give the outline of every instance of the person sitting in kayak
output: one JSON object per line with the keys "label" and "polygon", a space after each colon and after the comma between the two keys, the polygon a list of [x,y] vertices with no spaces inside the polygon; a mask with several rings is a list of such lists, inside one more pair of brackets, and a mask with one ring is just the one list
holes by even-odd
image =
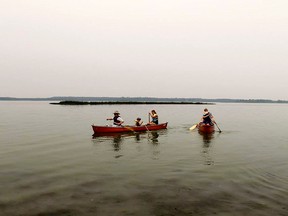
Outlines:
{"label": "person sitting in kayak", "polygon": [[149,114],[150,117],[151,115],[152,121],[147,124],[154,124],[158,125],[158,115],[155,110],[152,110]]}
{"label": "person sitting in kayak", "polygon": [[116,111],[112,114],[114,114],[114,117],[112,118],[107,118],[107,120],[113,120],[113,125],[117,126],[121,126],[124,122],[124,120],[120,117],[120,113],[117,111]]}
{"label": "person sitting in kayak", "polygon": [[200,123],[206,124],[213,125],[215,121],[213,116],[212,113],[209,112],[207,108],[205,108],[204,111],[203,115],[201,119],[201,122]]}
{"label": "person sitting in kayak", "polygon": [[135,121],[135,125],[137,126],[141,126],[143,123],[143,122],[139,116]]}

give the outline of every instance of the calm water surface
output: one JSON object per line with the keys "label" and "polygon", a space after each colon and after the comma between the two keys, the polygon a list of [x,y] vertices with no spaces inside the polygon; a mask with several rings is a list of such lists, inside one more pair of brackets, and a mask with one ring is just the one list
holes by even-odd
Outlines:
{"label": "calm water surface", "polygon": [[[222,133],[217,132],[207,137],[189,129],[194,123],[199,122],[204,105],[134,105],[62,106],[51,105],[47,102],[0,102],[0,215],[16,216],[37,215],[41,216],[96,215],[210,215],[268,215],[288,215],[288,166],[287,162],[288,154],[287,114],[288,104],[227,104],[221,103],[207,107],[214,115]],[[152,109],[157,109],[161,122],[169,121],[168,129],[155,132],[135,133],[112,136],[92,137],[91,124],[106,125],[106,118],[112,116],[113,111],[119,110],[126,123],[132,123],[139,115],[144,121],[148,121],[148,112]]]}

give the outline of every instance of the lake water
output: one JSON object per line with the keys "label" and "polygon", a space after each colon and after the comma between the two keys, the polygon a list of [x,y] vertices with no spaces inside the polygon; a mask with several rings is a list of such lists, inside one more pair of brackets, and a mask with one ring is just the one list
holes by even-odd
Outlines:
{"label": "lake water", "polygon": [[[251,215],[255,216],[288,215],[288,136],[287,132],[288,104],[232,104],[220,103],[208,106],[222,131],[207,137],[199,134],[197,130],[189,131],[190,127],[199,121],[205,105],[127,105],[65,106],[51,105],[47,102],[0,102],[0,216],[37,216],[113,215],[117,216],[126,215],[168,216],[177,215],[209,215],[234,216]],[[150,109],[157,109],[161,123],[168,121],[168,129],[154,132],[124,134],[116,136],[92,137],[91,124],[106,125],[106,118],[111,116],[115,110],[119,110],[126,124],[132,123],[139,115],[146,123]]]}

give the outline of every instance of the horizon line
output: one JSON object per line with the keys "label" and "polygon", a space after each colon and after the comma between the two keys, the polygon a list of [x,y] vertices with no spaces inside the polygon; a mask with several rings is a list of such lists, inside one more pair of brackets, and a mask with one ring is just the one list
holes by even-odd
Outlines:
{"label": "horizon line", "polygon": [[59,96],[41,97],[18,97],[4,96],[0,96],[0,100],[7,99],[44,99],[63,98],[142,98],[161,99],[193,99],[212,100],[248,100],[246,101],[253,100],[257,100],[276,101],[288,101],[288,100],[280,99],[276,99],[258,98],[251,98],[247,99],[241,98],[210,98],[192,97],[160,97],[142,96]]}

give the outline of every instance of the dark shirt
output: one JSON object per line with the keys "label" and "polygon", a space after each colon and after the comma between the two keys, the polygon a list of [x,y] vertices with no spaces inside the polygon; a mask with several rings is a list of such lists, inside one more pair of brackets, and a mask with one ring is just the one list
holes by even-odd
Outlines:
{"label": "dark shirt", "polygon": [[212,115],[209,111],[208,113],[203,114],[203,123],[213,125],[212,120]]}

